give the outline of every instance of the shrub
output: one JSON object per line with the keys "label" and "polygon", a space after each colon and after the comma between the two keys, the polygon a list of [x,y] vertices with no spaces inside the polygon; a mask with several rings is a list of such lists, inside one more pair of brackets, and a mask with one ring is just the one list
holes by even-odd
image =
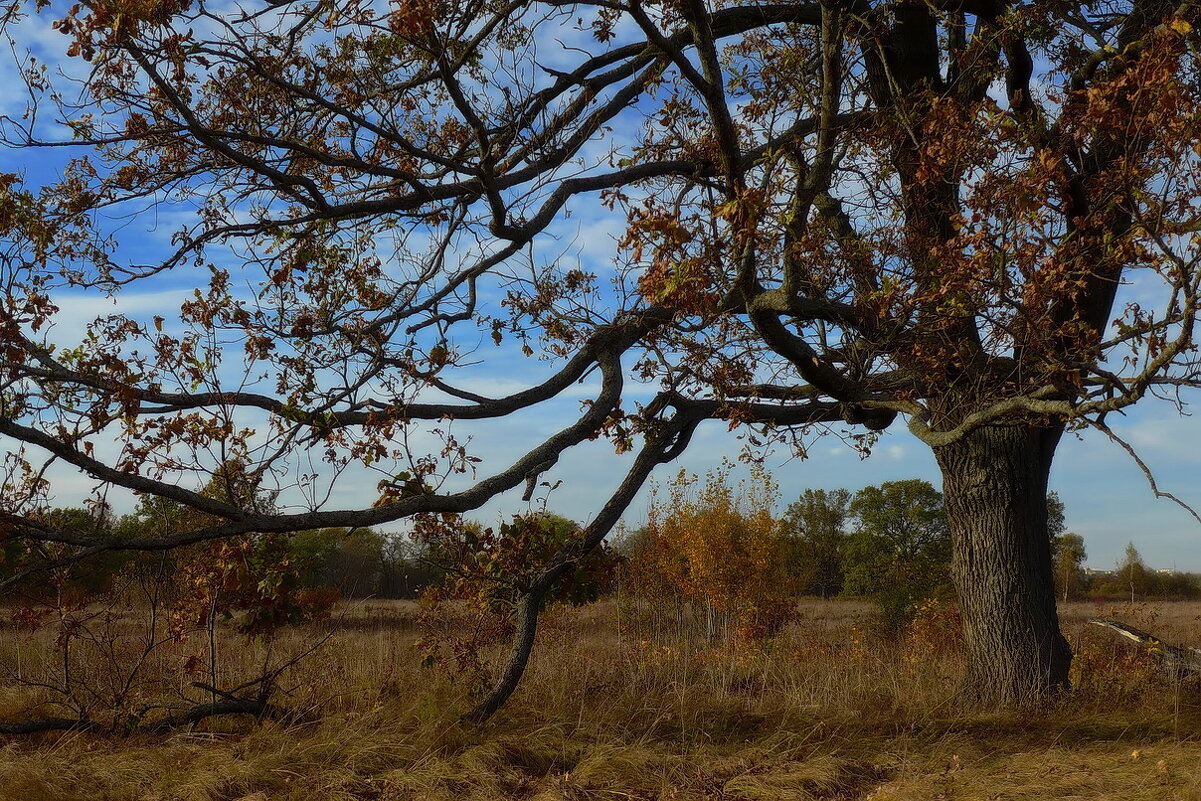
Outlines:
{"label": "shrub", "polygon": [[710,473],[704,481],[682,470],[667,487],[666,498],[654,498],[639,541],[629,560],[629,586],[637,596],[653,601],[656,615],[666,607],[674,607],[679,621],[686,609],[694,620],[700,616],[709,639],[758,640],[775,635],[793,615],[793,587],[787,571],[788,546],[780,524],[771,514],[778,489],[764,469],[754,469],[750,479],[732,487],[729,482],[729,464]]}

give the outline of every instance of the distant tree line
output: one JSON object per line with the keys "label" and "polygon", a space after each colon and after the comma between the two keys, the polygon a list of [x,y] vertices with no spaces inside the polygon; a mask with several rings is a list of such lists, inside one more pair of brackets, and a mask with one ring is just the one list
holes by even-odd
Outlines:
{"label": "distant tree line", "polygon": [[[416,598],[428,586],[441,580],[443,570],[431,556],[429,547],[404,533],[381,532],[370,528],[328,528],[293,533],[288,539],[280,559],[302,588],[336,588],[342,598],[376,597],[394,599]],[[23,596],[38,599],[63,593],[80,598],[95,598],[109,591],[118,577],[142,563],[153,562],[168,579],[178,567],[197,556],[187,549],[166,554],[107,551],[72,564],[69,571],[38,571],[17,585]],[[132,514],[115,515],[105,508],[55,507],[44,513],[48,523],[65,532],[126,538],[162,536],[185,530],[194,523],[183,506],[162,498],[143,497]],[[0,547],[0,581],[21,571],[29,556],[19,546],[10,542]],[[43,558],[54,554],[37,554]]]}
{"label": "distant tree line", "polygon": [[724,614],[767,615],[778,627],[782,602],[797,595],[866,597],[878,604],[882,621],[890,627],[902,626],[925,599],[953,597],[950,573],[950,538],[940,492],[920,478],[889,482],[852,492],[845,489],[808,489],[778,519],[772,516],[774,486],[765,474],[734,491],[726,484],[727,474],[717,471],[691,497],[685,491],[698,481],[682,475],[669,489],[667,503],[654,504],[646,527],[628,534],[619,548],[629,562],[626,571],[634,590],[662,600],[674,591],[709,609],[715,606]]}
{"label": "distant tree line", "polygon": [[[780,596],[857,597],[871,599],[878,607],[881,622],[890,629],[904,625],[926,600],[955,600],[951,577],[951,545],[941,493],[926,480],[912,479],[887,482],[853,492],[847,489],[805,489],[779,520],[764,521],[771,501],[743,488],[732,494],[720,473],[694,498],[686,498],[675,485],[666,503],[658,506],[647,526],[626,535],[619,548],[628,564],[626,572],[648,594],[662,599],[670,588],[709,607],[732,608],[730,599],[741,596],[747,609],[778,608]],[[1085,571],[1086,547],[1081,535],[1066,530],[1064,503],[1056,492],[1050,492],[1047,501],[1056,591],[1059,599],[1183,599],[1201,596],[1197,575],[1152,570],[1145,565],[1132,543],[1114,571],[1100,573]]]}
{"label": "distant tree line", "polygon": [[1120,599],[1134,601],[1153,599],[1172,599],[1181,600],[1201,597],[1201,583],[1197,574],[1165,570],[1155,570],[1148,567],[1132,541],[1126,546],[1123,556],[1112,571],[1080,573],[1080,595],[1097,599]]}
{"label": "distant tree line", "polygon": [[[777,488],[764,471],[736,488],[728,485],[728,470],[717,470],[702,484],[697,477],[682,474],[668,486],[666,498],[654,505],[647,525],[619,536],[612,558],[622,563],[621,574],[636,579],[644,591],[693,599],[704,606],[711,626],[715,616],[736,616],[736,608],[753,608],[760,622],[779,617],[786,599],[799,595],[823,597],[860,597],[874,600],[886,625],[902,625],[926,599],[953,599],[950,569],[951,547],[941,493],[924,479],[898,480],[858,489],[805,489],[778,520],[772,514]],[[447,568],[463,562],[463,542],[448,546],[449,539],[367,529],[329,528],[297,532],[288,538],[284,559],[301,587],[336,589],[342,598],[412,599],[444,580]],[[1131,542],[1113,571],[1085,571],[1087,551],[1082,536],[1066,530],[1062,500],[1052,491],[1047,500],[1056,589],[1059,599],[1186,599],[1201,596],[1196,574],[1152,570]],[[194,513],[168,499],[145,496],[132,513],[118,516],[101,507],[59,507],[45,512],[46,523],[66,532],[123,537],[167,536],[197,524]],[[116,576],[149,559],[169,574],[177,561],[190,559],[186,550],[168,556],[109,551],[73,564],[69,572],[37,572],[21,585],[27,596],[44,597],[51,591],[87,598],[108,592]],[[0,581],[19,571],[27,557],[11,542],[0,546]],[[542,512],[564,539],[580,526],[564,516]],[[481,524],[462,520],[457,529],[468,534],[485,532]]]}
{"label": "distant tree line", "polygon": [[[950,548],[942,508],[942,495],[927,482],[914,479],[866,487],[855,494],[847,490],[806,490],[787,510],[782,526],[791,544],[792,571],[800,594],[828,597],[842,595],[875,597],[886,619],[899,620],[921,600],[950,594]],[[1148,568],[1132,542],[1113,571],[1085,571],[1087,553],[1083,536],[1066,530],[1064,504],[1056,492],[1048,494],[1048,530],[1051,537],[1056,590],[1059,599],[1187,599],[1201,596],[1201,585],[1196,574]]]}

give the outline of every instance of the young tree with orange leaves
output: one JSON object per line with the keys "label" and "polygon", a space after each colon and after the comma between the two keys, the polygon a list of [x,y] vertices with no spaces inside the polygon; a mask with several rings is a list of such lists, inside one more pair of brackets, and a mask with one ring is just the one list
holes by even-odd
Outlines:
{"label": "young tree with orange leaves", "polygon": [[[1045,495],[1055,447],[1066,430],[1108,433],[1106,417],[1150,396],[1196,386],[1199,162],[1198,5],[1192,0],[1118,0],[1098,6],[1031,0],[835,0],[765,3],[642,2],[246,3],[225,14],[198,0],[135,3],[89,0],[70,6],[39,0],[25,10],[54,18],[71,69],[60,74],[24,60],[33,108],[3,127],[11,146],[78,149],[60,178],[41,186],[10,173],[0,183],[4,315],[0,316],[0,432],[13,446],[3,507],[9,536],[60,541],[86,551],[166,547],[255,531],[379,525],[421,513],[461,513],[540,478],[568,448],[602,435],[638,455],[606,505],[525,589],[524,627],[557,577],[598,544],[655,466],[680,454],[700,421],[717,418],[799,446],[798,434],[831,425],[857,427],[865,445],[901,418],[940,464],[969,656],[965,696],[985,704],[1035,701],[1066,686],[1071,653],[1056,620]],[[37,523],[44,459],[65,461],[102,483],[175,499],[218,522],[163,540],[79,536]],[[199,469],[217,441],[261,475],[285,475],[294,464],[388,467],[374,506],[334,510],[315,492],[300,511],[255,512],[181,488],[171,474]],[[495,420],[548,403],[595,370],[594,395],[575,420],[463,490],[441,480],[476,469],[470,449],[441,426],[438,444],[418,446],[411,433],[441,420]],[[207,283],[177,311],[98,319],[76,348],[52,348],[45,335],[58,299],[71,287],[123,292],[197,268]],[[568,215],[597,201],[626,223],[615,282],[545,252]],[[481,339],[544,355],[557,369],[529,388],[495,398],[466,383]],[[183,220],[168,252],[145,257],[117,246],[120,223],[170,210]],[[631,377],[656,383],[660,394],[641,407],[621,402]],[[1131,280],[1147,291],[1127,302],[1119,288]],[[517,686],[507,671],[493,702]]]}
{"label": "young tree with orange leaves", "polygon": [[682,470],[667,486],[665,498],[653,500],[645,527],[641,530],[639,546],[628,567],[637,590],[650,589],[653,596],[681,597],[705,611],[708,637],[731,636],[744,641],[774,635],[788,620],[795,606],[793,582],[788,574],[787,546],[780,523],[772,514],[778,491],[770,476],[762,468],[753,470],[751,479],[731,486],[728,464],[709,473],[704,481]]}

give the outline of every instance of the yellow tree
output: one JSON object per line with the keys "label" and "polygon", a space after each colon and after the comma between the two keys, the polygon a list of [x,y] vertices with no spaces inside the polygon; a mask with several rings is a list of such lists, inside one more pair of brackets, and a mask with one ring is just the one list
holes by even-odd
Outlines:
{"label": "yellow tree", "polygon": [[650,587],[688,599],[705,610],[708,634],[715,637],[733,627],[740,638],[751,639],[774,634],[787,620],[793,607],[792,584],[787,568],[787,544],[772,510],[779,496],[775,483],[763,468],[752,469],[751,478],[731,485],[728,464],[700,479],[681,470],[669,484],[664,498],[653,500],[643,532],[644,540],[633,567],[634,579]]}

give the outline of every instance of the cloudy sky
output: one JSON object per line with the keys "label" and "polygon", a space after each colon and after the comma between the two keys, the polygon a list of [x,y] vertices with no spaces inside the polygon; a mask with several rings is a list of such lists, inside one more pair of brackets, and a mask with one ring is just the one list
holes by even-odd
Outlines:
{"label": "cloudy sky", "polygon": [[[1111,568],[1129,540],[1134,541],[1150,565],[1201,571],[1201,526],[1189,513],[1170,501],[1155,499],[1143,473],[1121,448],[1092,431],[1079,438],[1066,434],[1052,470],[1052,486],[1066,503],[1068,527],[1086,538],[1089,566]],[[938,486],[940,479],[930,449],[909,435],[900,420],[865,460],[835,436],[814,440],[804,460],[777,453],[766,462],[781,487],[781,510],[805,488],[856,488],[891,480],[923,477]],[[1172,406],[1151,399],[1124,417],[1109,419],[1114,430],[1136,447],[1164,489],[1197,508],[1201,506],[1201,428],[1193,418],[1180,416]],[[588,521],[620,479],[630,459],[614,455],[609,444],[587,443],[566,454],[546,480],[563,482],[549,497],[548,507],[582,522]],[[473,436],[473,450],[484,459],[482,473],[499,469],[579,412],[579,400],[590,396],[596,382],[586,382],[549,407],[490,424],[458,427],[459,436]],[[142,320],[175,307],[192,286],[185,278],[123,293],[118,300],[76,294],[57,298],[61,311],[54,338],[66,345],[98,314],[119,311]],[[561,223],[551,246],[563,249],[585,267],[604,273],[622,224],[600,210],[580,207],[571,219]],[[545,368],[507,348],[479,353],[486,358],[474,372],[473,388],[490,395],[503,395],[537,381]],[[739,452],[741,442],[719,422],[703,425],[688,452],[678,463],[661,468],[655,477],[663,481],[682,467],[700,474]],[[61,156],[0,150],[0,172],[20,172],[32,183],[53,178]],[[372,503],[376,477],[348,475],[332,489],[329,505],[342,508]],[[17,44],[50,60],[61,40],[36,18],[13,30]],[[153,224],[140,219],[121,232],[130,247],[150,247],[168,237],[175,226],[161,217]],[[0,59],[0,113],[19,114],[25,98],[9,59]],[[56,472],[58,503],[67,504],[82,498],[92,484],[84,478],[64,470]],[[475,516],[486,521],[523,508],[519,490],[484,507]],[[627,523],[637,527],[646,512],[646,492],[627,513]],[[653,388],[632,386],[626,401],[651,396]],[[1132,286],[1126,293],[1133,296],[1146,290]]]}

